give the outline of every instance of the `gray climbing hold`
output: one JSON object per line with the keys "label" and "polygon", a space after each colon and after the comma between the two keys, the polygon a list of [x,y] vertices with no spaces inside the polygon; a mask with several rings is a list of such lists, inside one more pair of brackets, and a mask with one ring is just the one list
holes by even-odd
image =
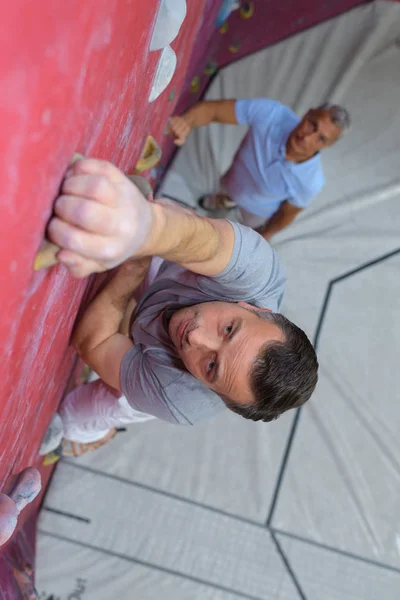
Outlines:
{"label": "gray climbing hold", "polygon": [[39,455],[43,456],[56,449],[60,444],[62,440],[64,431],[62,420],[59,414],[55,412],[48,427],[43,440],[40,447],[39,451]]}

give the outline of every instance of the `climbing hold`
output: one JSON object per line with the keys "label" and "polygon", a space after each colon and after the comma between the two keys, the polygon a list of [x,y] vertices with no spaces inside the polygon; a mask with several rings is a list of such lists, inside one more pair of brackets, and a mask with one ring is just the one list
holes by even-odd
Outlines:
{"label": "climbing hold", "polygon": [[36,468],[30,467],[21,472],[18,478],[17,482],[10,494],[10,498],[15,502],[19,514],[24,509],[26,505],[32,502],[37,496],[41,490],[41,478],[40,473]]}
{"label": "climbing hold", "polygon": [[64,429],[63,423],[61,417],[58,413],[54,413],[54,414],[47,429],[39,450],[39,455],[43,456],[50,452],[59,446],[63,437]]}
{"label": "climbing hold", "polygon": [[175,96],[175,91],[173,88],[170,92],[168,99],[168,102],[174,101],[173,100]]}
{"label": "climbing hold", "polygon": [[0,493],[0,546],[6,543],[13,533],[16,527],[19,513],[24,509],[27,504],[33,501],[41,490],[41,477],[39,471],[32,467],[30,467],[21,472],[13,489],[9,496]]}
{"label": "climbing hold", "polygon": [[44,456],[43,461],[43,466],[51,466],[58,462],[60,459],[62,455],[62,445],[60,444],[56,449],[51,451]]}
{"label": "climbing hold", "polygon": [[186,15],[186,0],[161,0],[155,23],[153,33],[150,44],[150,51],[157,50],[164,48],[174,40],[178,34]]}
{"label": "climbing hold", "polygon": [[141,176],[137,175],[128,175],[127,177],[138,187],[141,192],[146,198],[147,200],[152,201],[153,199],[153,191],[151,186],[148,180]]}
{"label": "climbing hold", "polygon": [[244,19],[248,19],[252,17],[254,13],[255,8],[253,0],[249,2],[245,2],[240,8],[240,12],[239,10],[240,16]]}
{"label": "climbing hold", "polygon": [[139,173],[144,171],[150,169],[158,163],[161,157],[161,150],[155,139],[149,135],[146,139],[143,151],[140,158],[135,167],[135,173]]}
{"label": "climbing hold", "polygon": [[153,102],[166,88],[172,79],[176,68],[177,60],[176,54],[170,46],[166,46],[163,50],[158,61],[157,67],[148,101]]}
{"label": "climbing hold", "polygon": [[224,24],[223,22],[219,29],[220,33],[222,34],[226,33],[226,32],[228,29],[228,24],[225,20]]}
{"label": "climbing hold", "polygon": [[195,93],[199,90],[200,86],[200,78],[199,76],[195,76],[192,80],[190,84],[190,89],[191,93]]}
{"label": "climbing hold", "polygon": [[240,48],[240,44],[238,43],[232,43],[229,47],[229,52],[233,53],[237,53],[238,52]]}
{"label": "climbing hold", "polygon": [[57,256],[56,256],[60,248],[54,244],[46,240],[44,240],[38,252],[35,257],[33,267],[35,271],[37,271],[44,268],[48,268],[58,263]]}
{"label": "climbing hold", "polygon": [[[40,248],[34,259],[33,269],[37,271],[41,269],[48,268],[58,263],[57,256],[56,256],[59,250],[59,247],[45,239],[42,243]],[[73,165],[76,161],[81,159],[85,157],[79,153],[74,153],[70,161],[69,166]]]}
{"label": "climbing hold", "polygon": [[9,539],[12,535],[16,527],[19,512],[17,507],[14,501],[8,496],[4,494],[0,494],[0,546],[4,545]]}
{"label": "climbing hold", "polygon": [[211,60],[206,64],[206,66],[204,69],[204,74],[210,76],[214,75],[217,71],[218,70],[218,66],[216,62]]}

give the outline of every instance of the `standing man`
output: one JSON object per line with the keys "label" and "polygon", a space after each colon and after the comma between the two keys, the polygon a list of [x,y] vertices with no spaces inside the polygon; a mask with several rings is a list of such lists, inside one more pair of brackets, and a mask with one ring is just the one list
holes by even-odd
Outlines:
{"label": "standing man", "polygon": [[198,103],[181,116],[172,117],[170,121],[170,131],[179,147],[184,144],[191,130],[213,122],[235,125],[247,125],[249,129],[240,146],[227,173],[222,177],[219,192],[199,199],[199,203],[202,208],[211,212],[217,209],[239,207],[242,223],[257,229],[266,240],[291,223],[299,212],[304,209],[321,190],[325,181],[319,152],[332,145],[350,126],[350,115],[342,106],[326,104],[310,110],[300,120],[290,108],[278,102],[265,98],[256,99],[208,101]]}

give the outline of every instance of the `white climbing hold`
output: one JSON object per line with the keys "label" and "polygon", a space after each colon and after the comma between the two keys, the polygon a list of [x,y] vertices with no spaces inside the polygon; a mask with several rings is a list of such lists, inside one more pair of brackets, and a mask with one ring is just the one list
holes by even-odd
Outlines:
{"label": "white climbing hold", "polygon": [[63,437],[64,431],[63,423],[61,418],[59,414],[55,413],[52,418],[50,423],[47,429],[39,450],[39,455],[43,456],[56,449],[61,443]]}
{"label": "white climbing hold", "polygon": [[186,0],[161,0],[157,15],[152,37],[150,44],[150,50],[158,50],[164,48],[174,40],[178,34],[181,26],[186,15]]}
{"label": "white climbing hold", "polygon": [[4,494],[0,494],[0,546],[6,543],[12,535],[15,529],[17,524],[18,514],[18,509],[15,503],[11,498]]}
{"label": "white climbing hold", "polygon": [[170,46],[166,46],[160,56],[155,74],[151,91],[149,97],[149,102],[153,102],[166,88],[172,79],[176,68],[177,58],[175,53]]}

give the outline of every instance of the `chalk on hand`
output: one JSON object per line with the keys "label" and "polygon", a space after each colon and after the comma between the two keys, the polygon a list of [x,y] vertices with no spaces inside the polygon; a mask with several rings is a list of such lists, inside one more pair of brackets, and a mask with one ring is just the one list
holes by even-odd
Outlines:
{"label": "chalk on hand", "polygon": [[146,139],[144,147],[140,158],[136,165],[135,170],[136,173],[139,173],[143,171],[148,170],[155,166],[159,161],[162,155],[161,150],[156,141],[153,137],[149,135]]}
{"label": "chalk on hand", "polygon": [[[58,263],[57,254],[60,249],[59,247],[45,239],[42,243],[41,247],[35,257],[33,267],[35,271],[50,267]],[[69,164],[69,166],[73,165],[77,161],[85,157],[79,153],[74,153]]]}

